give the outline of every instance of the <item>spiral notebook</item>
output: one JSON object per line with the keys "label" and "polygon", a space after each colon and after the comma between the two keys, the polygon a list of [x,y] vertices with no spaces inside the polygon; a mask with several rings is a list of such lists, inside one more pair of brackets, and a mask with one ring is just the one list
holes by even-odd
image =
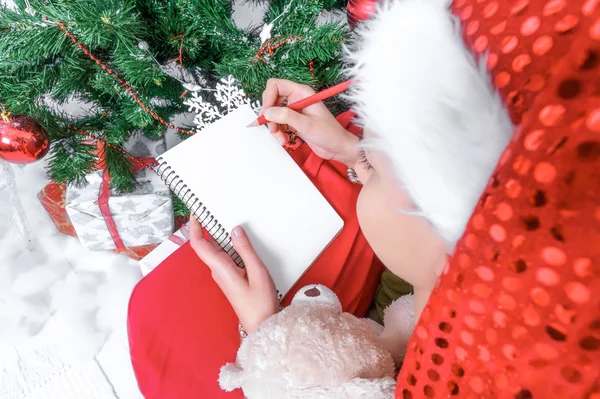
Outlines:
{"label": "spiral notebook", "polygon": [[251,128],[245,127],[257,117],[250,105],[243,105],[163,154],[158,159],[157,172],[171,189],[186,205],[211,235],[239,266],[244,266],[243,261],[232,247],[230,233],[233,227],[240,225],[244,227],[256,251],[272,275],[277,289],[282,296],[286,294],[343,228],[343,222],[341,218],[284,149],[271,135],[266,126]]}

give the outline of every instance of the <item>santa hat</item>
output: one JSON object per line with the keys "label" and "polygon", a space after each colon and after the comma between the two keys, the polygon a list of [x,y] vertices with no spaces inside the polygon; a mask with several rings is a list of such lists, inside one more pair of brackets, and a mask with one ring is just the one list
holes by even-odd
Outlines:
{"label": "santa hat", "polygon": [[419,214],[429,220],[448,244],[448,250],[452,251],[461,235],[495,167],[513,132],[513,126],[500,98],[491,84],[483,59],[478,63],[462,41],[459,23],[450,12],[446,0],[386,0],[372,17],[357,28],[356,48],[347,51],[347,58],[351,66],[348,73],[355,82],[349,96],[355,107],[361,125],[374,133],[374,137],[363,144],[384,152],[391,162],[398,181],[411,198]]}

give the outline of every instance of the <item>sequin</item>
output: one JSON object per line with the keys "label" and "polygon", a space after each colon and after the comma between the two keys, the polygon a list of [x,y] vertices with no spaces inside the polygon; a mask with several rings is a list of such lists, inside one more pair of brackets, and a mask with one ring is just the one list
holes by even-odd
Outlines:
{"label": "sequin", "polygon": [[591,274],[591,267],[592,263],[590,258],[577,258],[573,264],[573,268],[576,275],[581,278],[589,277]]}
{"label": "sequin", "polygon": [[507,26],[507,21],[502,21],[494,26],[490,29],[490,33],[495,36],[500,34],[505,31],[505,30]]}
{"label": "sequin", "polygon": [[517,356],[517,352],[516,348],[512,345],[505,345],[502,350],[502,351],[504,355],[508,360],[512,360],[516,358]]}
{"label": "sequin", "polygon": [[566,254],[560,248],[554,247],[544,247],[541,252],[542,259],[548,264],[554,266],[561,266],[565,264],[567,259]]}
{"label": "sequin", "polygon": [[525,85],[525,89],[526,89],[530,91],[539,91],[544,88],[545,84],[545,80],[542,75],[536,74],[532,76],[531,76]]}
{"label": "sequin", "polygon": [[507,86],[510,82],[511,78],[510,74],[504,71],[503,71],[499,73],[498,74],[494,80],[495,83],[498,88],[503,88]]}
{"label": "sequin", "polygon": [[544,184],[551,183],[556,177],[557,172],[555,167],[552,164],[545,162],[537,164],[534,170],[534,176],[537,182]]}
{"label": "sequin", "polygon": [[589,30],[589,34],[591,38],[595,40],[600,41],[600,18],[599,18],[590,26]]}
{"label": "sequin", "polygon": [[586,119],[586,127],[592,131],[600,133],[600,108],[597,108],[591,111]]}
{"label": "sequin", "polygon": [[507,234],[505,228],[498,224],[495,224],[490,227],[489,233],[493,240],[498,242],[502,242],[506,240]]}
{"label": "sequin", "polygon": [[531,291],[531,296],[532,302],[539,306],[543,306],[541,307],[547,306],[550,304],[551,300],[550,296],[547,291],[540,287],[534,287]]}
{"label": "sequin", "polygon": [[556,31],[560,33],[564,33],[568,32],[574,28],[576,27],[579,22],[579,19],[573,15],[567,15],[560,19],[556,22],[554,27]]}
{"label": "sequin", "polygon": [[533,53],[537,55],[544,55],[550,51],[553,46],[553,41],[552,37],[548,36],[541,36],[534,41],[532,49]]}
{"label": "sequin", "polygon": [[460,333],[460,337],[463,343],[464,343],[467,345],[472,345],[474,341],[473,335],[470,333],[466,331],[461,331]]}
{"label": "sequin", "polygon": [[472,20],[467,26],[466,31],[467,35],[471,36],[475,34],[479,28],[480,24],[479,21],[475,20]]}
{"label": "sequin", "polygon": [[540,122],[546,126],[554,126],[560,123],[563,117],[566,112],[566,110],[564,106],[560,104],[552,104],[546,106],[541,110],[539,114],[539,118]]}
{"label": "sequin", "polygon": [[529,4],[529,0],[518,0],[513,6],[511,9],[511,14],[514,15],[518,14],[525,10],[525,9]]}
{"label": "sequin", "polygon": [[501,51],[505,54],[507,54],[513,51],[517,46],[519,41],[517,37],[515,36],[507,36],[502,40],[501,45]]}
{"label": "sequin", "polygon": [[483,10],[483,14],[484,18],[488,19],[495,15],[498,10],[499,6],[497,2],[493,1],[494,2],[489,3],[485,6]]}
{"label": "sequin", "polygon": [[497,65],[498,59],[498,55],[494,53],[490,53],[487,60],[487,68],[489,69],[493,69]]}
{"label": "sequin", "polygon": [[469,384],[474,393],[479,393],[483,392],[484,387],[482,379],[479,377],[472,377],[469,382]]}
{"label": "sequin", "polygon": [[546,16],[550,16],[558,13],[561,12],[564,8],[566,4],[566,0],[551,0],[546,3],[546,4],[543,9],[543,15]]}
{"label": "sequin", "polygon": [[551,269],[544,267],[542,267],[537,269],[536,273],[536,277],[538,281],[544,285],[549,286],[555,286],[559,284],[560,278],[557,272]]}
{"label": "sequin", "polygon": [[523,72],[524,69],[532,63],[531,56],[528,54],[521,54],[517,56],[516,56],[513,61],[512,63],[512,67],[515,72]]}
{"label": "sequin", "polygon": [[546,343],[540,342],[542,343],[537,343],[535,346],[536,351],[541,358],[547,360],[553,360],[557,358],[558,357],[558,353],[556,349],[552,346]]}
{"label": "sequin", "polygon": [[513,215],[513,211],[511,205],[505,202],[501,202],[503,203],[498,204],[494,213],[498,219],[504,222],[505,222],[511,219]]}
{"label": "sequin", "polygon": [[543,141],[543,137],[545,133],[543,129],[537,129],[528,133],[524,140],[524,147],[529,151],[536,151],[539,147]]}
{"label": "sequin", "polygon": [[523,320],[526,325],[532,327],[534,327],[540,324],[541,320],[539,313],[531,306],[529,306],[524,309],[523,314]]}
{"label": "sequin", "polygon": [[569,299],[575,303],[580,304],[584,304],[590,301],[591,295],[590,289],[585,285],[580,282],[570,282],[565,285],[564,289],[566,294]]}
{"label": "sequin", "polygon": [[513,179],[509,179],[511,180],[508,180],[505,186],[506,193],[508,197],[512,198],[516,198],[520,195],[521,189],[520,183],[519,182]]}
{"label": "sequin", "polygon": [[596,10],[596,9],[600,3],[600,0],[586,0],[582,7],[582,14],[586,16],[591,16]]}
{"label": "sequin", "polygon": [[473,6],[469,5],[470,6],[465,7],[462,12],[460,16],[460,18],[464,21],[468,20],[472,15],[473,11]]}
{"label": "sequin", "polygon": [[505,327],[507,324],[507,315],[503,312],[499,311],[495,311],[492,316],[495,323],[497,327]]}
{"label": "sequin", "polygon": [[521,28],[521,34],[524,36],[530,36],[537,32],[541,25],[541,21],[539,17],[535,16],[533,16],[528,18],[522,23]]}
{"label": "sequin", "polygon": [[476,267],[475,272],[479,277],[481,279],[484,281],[489,282],[494,280],[494,273],[491,268],[490,268],[486,266],[481,266],[477,268]]}
{"label": "sequin", "polygon": [[487,48],[488,44],[488,40],[487,36],[483,35],[478,37],[475,41],[473,46],[474,50],[478,52],[482,52]]}

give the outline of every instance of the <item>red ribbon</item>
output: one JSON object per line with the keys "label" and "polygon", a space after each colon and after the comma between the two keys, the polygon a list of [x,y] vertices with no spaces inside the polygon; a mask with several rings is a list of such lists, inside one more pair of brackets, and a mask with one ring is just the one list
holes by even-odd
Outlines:
{"label": "red ribbon", "polygon": [[181,247],[183,245],[190,239],[189,230],[187,226],[188,225],[183,225],[180,229],[181,234],[183,235],[184,239],[174,234],[169,237],[169,240]]}
{"label": "red ribbon", "polygon": [[[109,184],[110,180],[110,176],[106,167],[105,166],[99,193],[99,197],[97,202],[112,239],[117,249],[125,249],[125,245],[123,243],[117,230],[116,225],[110,211],[108,203],[110,198],[110,189]],[[156,162],[154,158],[144,157],[139,157],[138,160],[142,162],[147,166]],[[143,167],[137,162],[132,162],[132,168],[134,174],[140,171]]]}

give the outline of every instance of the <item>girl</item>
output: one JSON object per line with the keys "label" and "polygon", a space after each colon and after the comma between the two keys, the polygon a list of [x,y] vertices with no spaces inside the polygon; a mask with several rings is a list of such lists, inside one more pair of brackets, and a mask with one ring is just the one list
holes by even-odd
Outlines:
{"label": "girl", "polygon": [[[321,103],[297,113],[274,105],[311,95],[310,89],[287,81],[271,80],[263,96],[264,110],[274,136],[283,140],[286,126],[293,127],[319,157],[346,164],[352,181],[356,177],[362,187],[356,208],[362,231],[379,258],[394,273],[414,286],[416,314],[419,319],[398,379],[397,397],[593,397],[600,394],[597,379],[600,374],[599,298],[600,226],[599,192],[600,182],[600,105],[598,101],[600,45],[600,17],[597,1],[512,1],[457,0],[451,7],[456,19],[439,0],[393,0],[386,3],[358,33],[359,47],[349,51],[350,77],[358,79],[351,97],[365,131],[360,142],[340,126]],[[246,276],[209,242],[203,240],[198,224],[192,223],[191,244],[231,304],[246,332],[250,334],[278,309],[272,281],[242,229],[233,229],[234,244],[248,267]],[[510,119],[490,83],[488,73],[509,108]],[[509,145],[515,124],[518,131]]]}

